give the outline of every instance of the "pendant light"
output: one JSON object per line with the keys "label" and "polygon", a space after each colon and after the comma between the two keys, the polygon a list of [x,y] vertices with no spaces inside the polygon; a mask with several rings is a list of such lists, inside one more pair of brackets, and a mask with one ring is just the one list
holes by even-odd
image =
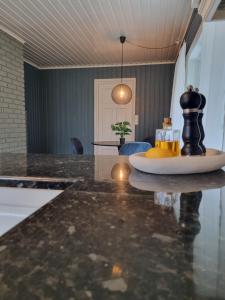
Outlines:
{"label": "pendant light", "polygon": [[112,99],[116,104],[123,105],[127,104],[131,101],[132,97],[132,91],[130,87],[126,84],[123,83],[123,44],[125,43],[126,39],[126,37],[124,36],[120,36],[120,42],[122,46],[122,53],[121,72],[121,83],[117,85],[113,88],[112,93],[111,92]]}

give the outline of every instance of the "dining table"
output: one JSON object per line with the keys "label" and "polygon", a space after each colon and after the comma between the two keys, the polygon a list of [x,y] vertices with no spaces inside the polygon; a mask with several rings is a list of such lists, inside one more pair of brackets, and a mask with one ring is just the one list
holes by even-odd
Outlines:
{"label": "dining table", "polygon": [[111,147],[116,147],[118,148],[118,152],[119,151],[122,145],[120,142],[121,141],[95,141],[91,143],[96,146],[102,146],[106,147],[104,146]]}

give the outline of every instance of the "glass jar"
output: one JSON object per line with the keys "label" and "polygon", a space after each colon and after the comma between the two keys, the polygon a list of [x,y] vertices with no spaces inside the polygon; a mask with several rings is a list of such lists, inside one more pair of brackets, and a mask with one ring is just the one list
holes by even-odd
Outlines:
{"label": "glass jar", "polygon": [[174,156],[179,156],[180,154],[180,132],[179,130],[175,130],[170,127],[171,128],[163,129],[157,129],[156,131],[156,135],[155,146],[164,150],[168,150],[173,152]]}

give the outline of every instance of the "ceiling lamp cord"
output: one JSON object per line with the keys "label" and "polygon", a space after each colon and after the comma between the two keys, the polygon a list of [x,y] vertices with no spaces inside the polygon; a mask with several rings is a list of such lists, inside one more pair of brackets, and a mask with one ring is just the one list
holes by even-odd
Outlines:
{"label": "ceiling lamp cord", "polygon": [[122,54],[121,67],[121,82],[122,84],[123,74],[123,42],[122,45]]}
{"label": "ceiling lamp cord", "polygon": [[180,44],[180,41],[176,41],[175,43],[165,46],[161,47],[149,47],[138,44],[136,44],[127,40],[126,41],[127,43],[133,46],[149,50],[161,50],[166,49],[177,46]]}
{"label": "ceiling lamp cord", "polygon": [[131,101],[132,97],[132,91],[128,84],[124,84],[123,81],[123,64],[124,60],[123,55],[123,47],[126,40],[126,37],[124,36],[120,36],[120,41],[122,50],[121,65],[121,79],[120,84],[117,84],[112,90],[111,95],[112,99],[116,104],[123,105],[127,104]]}
{"label": "ceiling lamp cord", "polygon": [[124,36],[120,36],[120,41],[122,45],[122,49],[121,60],[121,84],[123,81],[123,65],[124,61],[123,54],[123,46],[126,40],[126,37]]}

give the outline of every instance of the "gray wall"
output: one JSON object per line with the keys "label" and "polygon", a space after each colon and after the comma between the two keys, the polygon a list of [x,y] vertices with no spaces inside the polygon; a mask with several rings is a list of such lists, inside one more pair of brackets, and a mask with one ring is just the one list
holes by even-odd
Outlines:
{"label": "gray wall", "polygon": [[[71,153],[70,137],[75,136],[81,139],[85,149],[85,153],[93,153],[93,148],[92,144],[94,133],[94,79],[115,78],[120,78],[120,67],[115,67],[76,69],[50,70],[43,70],[39,71],[30,66],[25,63],[26,97],[28,120],[28,146],[29,152],[66,153]],[[124,68],[124,77],[136,77],[136,114],[139,114],[139,124],[136,128],[136,140],[141,140],[145,137],[154,134],[156,128],[160,127],[164,116],[169,115],[174,69],[174,64],[168,64],[166,65],[132,66]]]}
{"label": "gray wall", "polygon": [[23,51],[23,45],[19,42],[0,30],[0,152],[11,152],[26,153],[26,136],[25,113],[24,81]]}

